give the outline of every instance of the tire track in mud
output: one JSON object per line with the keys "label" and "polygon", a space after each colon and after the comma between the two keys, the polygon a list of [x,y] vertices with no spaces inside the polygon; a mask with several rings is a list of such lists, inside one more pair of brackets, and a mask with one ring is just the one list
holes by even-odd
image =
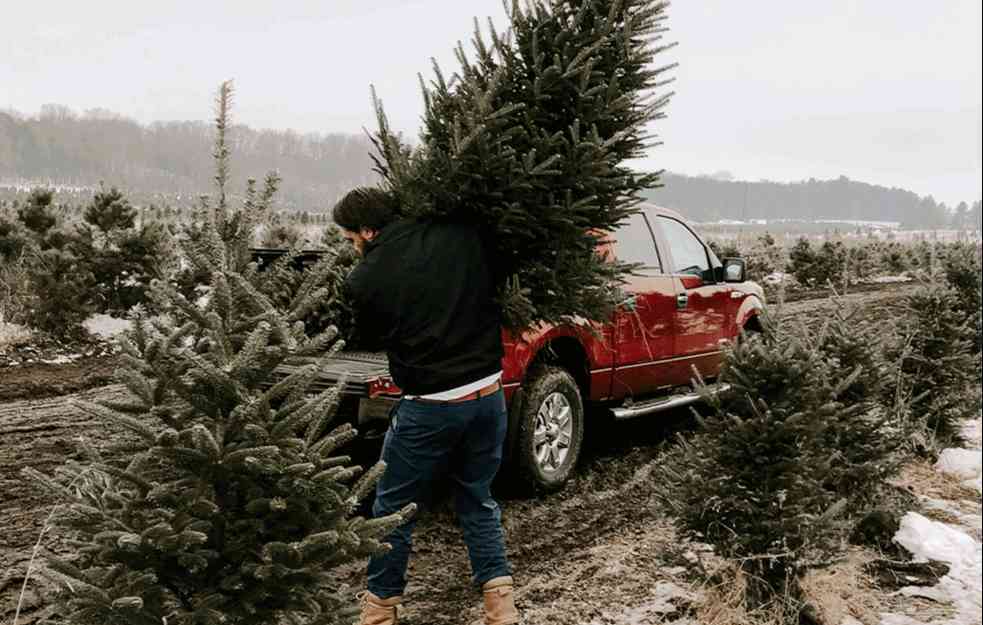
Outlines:
{"label": "tire track in mud", "polygon": [[[113,385],[76,394],[48,399],[17,401],[0,405],[0,623],[12,618],[34,545],[43,527],[45,519],[56,502],[38,485],[22,476],[21,469],[31,467],[48,474],[69,459],[77,457],[79,437],[85,437],[97,448],[104,448],[125,434],[100,420],[87,416],[72,405],[70,400],[79,399],[91,401],[122,397],[126,392],[121,385]],[[18,625],[29,625],[42,616],[43,598],[36,590],[41,582],[32,578]],[[63,540],[49,534],[44,544],[55,552],[66,550]]]}

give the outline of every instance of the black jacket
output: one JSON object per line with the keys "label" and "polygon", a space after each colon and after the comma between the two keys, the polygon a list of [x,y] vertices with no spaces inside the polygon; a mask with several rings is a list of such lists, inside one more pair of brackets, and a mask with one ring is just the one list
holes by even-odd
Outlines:
{"label": "black jacket", "polygon": [[347,279],[349,295],[354,305],[358,334],[386,350],[393,381],[407,394],[421,395],[449,390],[493,374],[502,368],[501,314],[494,300],[495,286],[487,245],[476,227],[458,224],[425,223],[404,220],[386,226],[372,242],[367,242],[364,257]]}

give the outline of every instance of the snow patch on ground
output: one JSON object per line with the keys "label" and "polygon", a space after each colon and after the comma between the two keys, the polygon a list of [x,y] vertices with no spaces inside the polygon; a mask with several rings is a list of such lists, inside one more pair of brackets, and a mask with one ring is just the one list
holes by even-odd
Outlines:
{"label": "snow patch on ground", "polygon": [[763,277],[763,282],[770,285],[778,285],[791,280],[792,276],[788,274],[781,272],[775,272]]}
{"label": "snow patch on ground", "polygon": [[[980,503],[966,500],[955,502],[925,497],[919,497],[919,501],[926,509],[939,511],[952,518],[956,519],[962,528],[971,536],[975,536],[979,539],[983,534],[983,516],[981,510]],[[967,512],[971,507],[974,512]]]}
{"label": "snow patch on ground", "polygon": [[3,321],[0,321],[0,349],[7,347],[15,347],[29,343],[32,337],[32,333],[28,327]]}
{"label": "snow patch on ground", "polygon": [[880,284],[911,282],[912,278],[908,276],[901,275],[897,276],[879,276],[866,279],[865,282],[869,283]]}
{"label": "snow patch on ground", "polygon": [[946,449],[941,453],[935,466],[937,470],[944,474],[952,475],[963,480],[962,485],[975,489],[979,492],[983,492],[983,486],[981,486],[981,475],[983,475],[983,454],[980,449]]}
{"label": "snow patch on ground", "polygon": [[[929,519],[917,513],[910,512],[904,516],[894,540],[912,553],[915,559],[940,561],[950,566],[949,574],[943,577],[936,586],[928,588],[907,586],[899,591],[902,595],[925,598],[953,606],[956,613],[954,617],[940,621],[932,621],[931,625],[980,625],[983,621],[983,548],[979,539],[980,516],[966,514],[958,510],[954,502],[932,500],[927,502],[932,508],[948,511],[961,521],[962,528]],[[941,454],[936,467],[940,472],[962,478],[973,476],[978,489],[981,469],[981,453],[979,449],[947,449]],[[930,625],[907,616],[896,614],[882,614],[880,625]],[[968,423],[964,431],[967,439],[978,443],[980,420]],[[976,538],[969,534],[975,530]]]}
{"label": "snow patch on ground", "polygon": [[983,446],[983,418],[980,418],[967,422],[962,429],[961,434],[967,442],[978,450]]}
{"label": "snow patch on ground", "polygon": [[110,339],[129,329],[131,325],[130,320],[116,318],[106,314],[98,314],[86,319],[83,323],[83,327],[92,334],[104,339]]}
{"label": "snow patch on ground", "polygon": [[936,586],[930,588],[912,587],[902,588],[899,592],[907,596],[917,596],[952,605],[957,612],[952,619],[934,622],[940,625],[967,625],[980,623],[983,606],[981,599],[981,580],[983,576],[983,551],[980,543],[961,531],[949,525],[932,520],[911,511],[903,517],[895,540],[911,552],[918,559],[944,562],[951,567],[949,574],[943,577]]}
{"label": "snow patch on ground", "polygon": [[879,625],[926,625],[921,621],[917,620],[905,615],[891,614],[883,615]]}
{"label": "snow patch on ground", "polygon": [[82,355],[78,353],[68,354],[59,355],[49,359],[39,359],[39,363],[58,365],[65,364],[69,364],[74,362],[82,357]]}
{"label": "snow patch on ground", "polygon": [[[596,620],[591,621],[589,625],[600,625],[612,622],[635,625],[664,622],[663,619],[680,611],[680,607],[688,605],[694,601],[695,597],[692,593],[668,581],[660,581],[655,584],[647,600],[640,605],[630,607],[621,612],[605,614],[600,621]],[[672,621],[674,625],[685,625],[692,622],[687,619],[683,621]]]}
{"label": "snow patch on ground", "polygon": [[[911,552],[916,560],[933,560],[948,564],[951,570],[933,587],[904,587],[898,592],[904,596],[921,597],[952,606],[956,615],[945,620],[934,620],[929,624],[906,615],[882,613],[880,625],[983,625],[983,548],[980,543],[982,518],[979,501],[947,501],[922,497],[922,502],[930,509],[941,510],[959,521],[959,527],[929,519],[912,511],[904,516],[894,540]],[[961,432],[971,449],[947,449],[942,452],[935,466],[936,470],[980,491],[981,471],[981,418],[965,423]],[[964,509],[967,505],[976,508],[976,514],[967,514]]]}

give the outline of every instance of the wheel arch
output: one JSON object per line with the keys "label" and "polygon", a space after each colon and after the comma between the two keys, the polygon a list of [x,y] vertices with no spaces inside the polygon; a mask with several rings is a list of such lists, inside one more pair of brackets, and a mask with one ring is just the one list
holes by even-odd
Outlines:
{"label": "wheel arch", "polygon": [[538,365],[552,365],[564,368],[572,375],[581,391],[582,397],[585,402],[590,396],[590,381],[589,360],[587,352],[578,338],[572,336],[560,335],[552,338],[543,344],[530,363],[525,376]]}
{"label": "wheel arch", "polygon": [[763,332],[764,329],[762,316],[764,312],[764,306],[762,301],[757,297],[753,295],[743,301],[736,317],[738,334],[743,331],[748,331]]}
{"label": "wheel arch", "polygon": [[543,365],[552,365],[564,368],[573,376],[581,392],[582,401],[586,402],[590,396],[590,376],[588,354],[582,342],[576,336],[555,332],[541,340],[537,349],[524,367],[522,384],[513,395],[509,403],[508,412],[508,426],[504,457],[505,464],[509,465],[515,456],[515,450],[518,443],[519,417],[523,409],[526,398],[525,385],[531,372]]}
{"label": "wheel arch", "polygon": [[749,316],[745,321],[741,327],[741,330],[747,332],[752,332],[763,333],[764,328],[760,314],[755,313]]}

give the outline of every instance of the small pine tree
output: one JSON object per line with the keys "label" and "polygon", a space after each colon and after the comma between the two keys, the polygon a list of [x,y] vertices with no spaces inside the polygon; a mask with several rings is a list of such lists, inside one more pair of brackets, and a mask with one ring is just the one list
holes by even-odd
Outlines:
{"label": "small pine tree", "polygon": [[22,227],[16,222],[0,218],[0,259],[6,263],[12,263],[18,260],[31,247],[31,240],[24,231]]}
{"label": "small pine tree", "polygon": [[944,261],[945,276],[948,283],[958,294],[957,308],[970,320],[970,326],[975,332],[973,348],[978,360],[983,344],[983,277],[983,268],[981,268],[981,247],[977,244],[953,244],[949,250]]}
{"label": "small pine tree", "polygon": [[[230,149],[226,141],[233,90],[231,80],[221,85],[216,101],[216,146],[213,155],[216,162],[216,172],[214,178],[218,192],[214,202],[207,196],[201,197],[182,233],[191,247],[214,249],[221,245],[225,247],[227,259],[235,267],[246,268],[251,259],[251,249],[257,228],[270,217],[275,196],[279,190],[281,179],[277,171],[271,171],[266,174],[262,188],[258,190],[256,178],[247,178],[242,208],[230,213],[226,188],[230,172]],[[202,287],[208,290],[208,274],[199,268],[200,264],[191,263],[174,279],[181,293],[188,299]],[[208,223],[216,224],[214,233],[210,233],[207,228]]]}
{"label": "small pine tree", "polygon": [[769,321],[763,334],[745,338],[727,354],[721,378],[733,387],[722,397],[711,400],[716,415],[701,422],[701,431],[675,448],[658,471],[665,495],[684,534],[713,544],[720,555],[736,559],[752,581],[748,596],[749,607],[760,607],[787,593],[796,611],[803,606],[797,578],[808,567],[840,552],[845,526],[839,517],[856,491],[882,479],[890,466],[891,441],[878,441],[883,422],[867,402],[851,400],[850,393],[858,390],[867,356],[857,345],[858,339],[846,339],[847,324],[832,324],[820,341],[804,327],[791,326],[781,319]]}
{"label": "small pine tree", "polygon": [[909,260],[902,246],[895,241],[890,241],[881,248],[878,261],[878,271],[891,275],[899,275],[908,270],[909,266]]}
{"label": "small pine tree", "polygon": [[[318,293],[309,291],[289,312],[282,313],[248,281],[239,246],[248,217],[228,209],[224,193],[228,172],[224,142],[230,90],[223,84],[217,155],[219,202],[201,228],[199,239],[188,243],[187,256],[210,281],[211,296],[205,304],[190,303],[169,285],[155,282],[154,295],[169,315],[151,320],[138,316],[126,341],[120,378],[130,394],[124,399],[78,405],[84,410],[125,428],[135,435],[124,464],[103,460],[90,449],[87,464],[71,464],[52,479],[32,471],[26,473],[67,501],[55,522],[76,537],[75,558],[51,557],[45,573],[64,588],[59,600],[65,621],[72,624],[137,623],[260,625],[281,622],[339,625],[352,622],[354,607],[330,575],[334,567],[384,550],[379,540],[413,513],[412,508],[374,521],[349,517],[360,498],[370,489],[384,468],[380,463],[354,483],[361,471],[336,451],[356,434],[349,426],[330,429],[341,386],[311,396],[309,391],[321,357],[342,347],[333,328],[307,338],[300,317]],[[287,357],[317,357],[317,361],[278,381],[272,373]]]}
{"label": "small pine tree", "polygon": [[770,233],[764,233],[758,237],[745,256],[747,264],[748,277],[753,280],[760,281],[765,277],[781,270],[786,264],[786,256],[784,248],[777,243]]}
{"label": "small pine tree", "polygon": [[960,443],[960,424],[964,418],[971,417],[979,411],[979,400],[974,391],[974,383],[978,383],[977,373],[977,361],[973,356],[973,343],[975,336],[974,319],[968,317],[962,307],[961,299],[955,290],[947,284],[943,275],[936,273],[906,300],[906,316],[903,322],[904,334],[910,338],[896,356],[900,362],[900,384],[912,397],[908,427],[911,434],[923,440],[917,447],[951,446]]}
{"label": "small pine tree", "polygon": [[129,202],[121,191],[113,186],[109,191],[102,189],[95,194],[91,202],[85,209],[83,213],[84,221],[97,229],[104,238],[110,238],[116,230],[128,230],[135,226],[136,210]]}
{"label": "small pine tree", "polygon": [[367,337],[358,337],[353,308],[347,297],[344,286],[346,277],[359,259],[353,248],[347,243],[328,249],[322,258],[301,273],[296,270],[295,253],[289,252],[277,259],[261,272],[251,271],[248,277],[257,290],[267,296],[278,309],[284,311],[293,310],[299,301],[305,299],[308,303],[301,317],[308,335],[320,333],[330,326],[336,327],[348,346],[355,349],[377,347],[367,343]]}
{"label": "small pine tree", "polygon": [[826,486],[850,500],[852,510],[858,510],[870,505],[877,493],[877,486],[897,470],[903,457],[897,451],[902,440],[896,401],[897,377],[895,367],[885,359],[895,334],[885,329],[883,323],[872,324],[859,317],[859,307],[850,310],[834,299],[836,305],[816,336],[815,345],[833,376],[844,380],[837,389],[836,400],[851,408],[835,414],[845,421],[829,424],[827,445],[837,464]]}
{"label": "small pine tree", "polygon": [[848,286],[850,276],[848,270],[848,258],[846,249],[841,241],[825,241],[820,247],[816,254],[816,261],[811,269],[813,282],[818,285],[824,285],[828,283],[845,288]]}
{"label": "small pine tree", "polygon": [[96,309],[91,286],[94,280],[87,263],[70,250],[51,248],[40,252],[33,256],[28,267],[28,277],[31,294],[31,303],[27,316],[28,325],[61,340],[74,341],[84,337],[86,333],[81,323]]}
{"label": "small pine tree", "polygon": [[57,220],[52,209],[53,192],[48,189],[38,188],[31,191],[26,204],[17,210],[17,219],[40,239],[56,224]]}
{"label": "small pine tree", "polygon": [[711,249],[719,259],[730,258],[744,258],[744,255],[739,248],[735,241],[730,240],[720,241],[713,239],[709,239],[708,244]]}
{"label": "small pine tree", "polygon": [[264,229],[260,246],[267,248],[287,249],[296,247],[302,242],[302,233],[298,228],[289,224],[281,223],[272,223],[267,225]]}
{"label": "small pine tree", "polygon": [[118,256],[119,271],[111,281],[104,281],[99,283],[102,288],[107,291],[105,300],[108,304],[107,308],[118,310],[127,310],[138,304],[148,306],[147,297],[152,281],[165,278],[175,272],[178,262],[177,255],[171,246],[174,241],[167,229],[160,223],[149,223],[120,232],[115,244]]}
{"label": "small pine tree", "polygon": [[873,245],[862,243],[847,249],[848,276],[853,281],[864,281],[876,274],[878,261],[877,250]]}
{"label": "small pine tree", "polygon": [[815,280],[812,268],[816,261],[816,255],[809,240],[804,237],[800,237],[793,246],[789,253],[789,261],[787,271],[794,276],[797,281],[803,285],[811,285]]}

